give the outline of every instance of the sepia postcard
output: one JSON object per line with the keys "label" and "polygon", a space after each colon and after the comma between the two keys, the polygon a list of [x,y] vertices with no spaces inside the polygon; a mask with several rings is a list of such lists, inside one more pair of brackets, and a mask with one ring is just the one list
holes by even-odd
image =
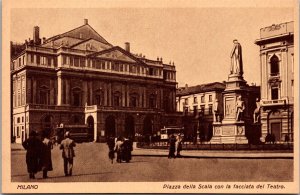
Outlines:
{"label": "sepia postcard", "polygon": [[299,9],[299,2],[294,0],[233,1],[215,0],[162,0],[123,0],[103,1],[87,0],[45,1],[5,0],[2,5],[2,161],[2,193],[257,193],[299,193]]}

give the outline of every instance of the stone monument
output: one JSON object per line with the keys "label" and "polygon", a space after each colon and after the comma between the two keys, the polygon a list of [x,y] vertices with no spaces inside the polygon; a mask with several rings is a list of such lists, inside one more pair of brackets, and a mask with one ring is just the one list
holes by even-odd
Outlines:
{"label": "stone monument", "polygon": [[246,105],[247,106],[243,100],[245,96],[246,92],[246,82],[243,77],[243,67],[242,52],[242,48],[240,44],[237,40],[233,40],[234,45],[230,56],[231,60],[230,72],[226,83],[226,87],[223,93],[224,116],[222,121],[215,120],[213,124],[213,136],[210,143],[249,143],[245,135],[245,123],[243,119],[243,116]]}

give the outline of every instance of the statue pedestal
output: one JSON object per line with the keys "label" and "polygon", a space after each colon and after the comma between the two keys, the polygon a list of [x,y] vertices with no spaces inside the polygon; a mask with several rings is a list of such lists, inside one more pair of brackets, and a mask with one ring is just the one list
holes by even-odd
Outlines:
{"label": "statue pedestal", "polygon": [[238,116],[237,107],[240,105],[244,105],[244,103],[241,104],[246,95],[245,96],[246,91],[245,86],[246,88],[246,82],[243,78],[241,74],[230,74],[226,83],[226,87],[223,94],[224,118],[222,122],[213,122],[213,136],[210,143],[228,143],[232,144],[237,143],[247,144],[248,140],[245,135],[245,121],[237,121],[237,118],[241,118],[243,111],[241,111],[239,117]]}
{"label": "statue pedestal", "polygon": [[225,123],[213,123],[213,136],[210,142],[213,143],[219,144],[224,143],[232,144],[235,143],[247,144],[248,142],[248,140],[245,135],[245,125],[243,121],[234,121],[230,122],[228,121]]}

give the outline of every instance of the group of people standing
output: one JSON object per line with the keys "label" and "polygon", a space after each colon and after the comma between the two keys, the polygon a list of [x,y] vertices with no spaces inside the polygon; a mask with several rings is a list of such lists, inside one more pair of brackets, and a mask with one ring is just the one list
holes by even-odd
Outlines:
{"label": "group of people standing", "polygon": [[173,133],[171,136],[170,134],[169,141],[169,151],[168,158],[172,158],[181,157],[180,153],[182,149],[182,139],[183,139],[181,135],[179,133],[175,138],[175,136]]}
{"label": "group of people standing", "polygon": [[[26,151],[27,150],[26,154],[26,158],[27,170],[29,174],[29,179],[35,179],[35,174],[40,171],[44,172],[43,173],[43,179],[48,177],[47,172],[53,170],[51,154],[51,150],[53,149],[53,144],[49,137],[48,131],[43,131],[40,137],[36,131],[31,131],[28,138],[22,144]],[[66,176],[72,175],[73,159],[75,156],[74,149],[73,149],[76,145],[74,141],[70,137],[70,133],[66,131],[65,138],[61,143],[60,148],[62,151],[62,155],[64,162],[64,171]]]}
{"label": "group of people standing", "polygon": [[120,137],[117,138],[111,137],[108,138],[107,143],[109,150],[108,156],[111,161],[112,164],[115,157],[115,151],[117,154],[117,163],[121,163],[123,161],[129,162],[132,159],[131,154],[131,153],[133,149],[133,144],[132,140],[128,138],[124,138],[120,136]]}

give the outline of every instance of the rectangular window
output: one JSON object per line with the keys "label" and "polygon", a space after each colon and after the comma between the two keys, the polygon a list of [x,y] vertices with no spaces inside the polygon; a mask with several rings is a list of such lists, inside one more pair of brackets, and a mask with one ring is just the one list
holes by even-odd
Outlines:
{"label": "rectangular window", "polygon": [[198,103],[197,102],[197,97],[194,97],[194,104]]}
{"label": "rectangular window", "polygon": [[85,67],[85,59],[84,58],[80,58],[80,67]]}
{"label": "rectangular window", "polygon": [[24,117],[22,117],[22,122],[24,122]]}
{"label": "rectangular window", "polygon": [[209,113],[211,116],[212,112],[212,105],[210,103],[209,108]]}
{"label": "rectangular window", "polygon": [[40,65],[40,56],[38,54],[36,57],[37,64]]}
{"label": "rectangular window", "polygon": [[69,58],[68,56],[68,62],[69,60],[68,64],[71,66],[74,66],[74,58],[70,56]]}
{"label": "rectangular window", "polygon": [[273,87],[271,90],[271,99],[273,100],[277,100],[279,96],[278,92],[279,94],[279,90],[278,87]]}
{"label": "rectangular window", "polygon": [[188,98],[186,98],[185,101],[185,105],[188,105]]}
{"label": "rectangular window", "polygon": [[17,128],[17,136],[19,139],[20,135],[20,130],[18,126]]}
{"label": "rectangular window", "polygon": [[103,71],[105,68],[105,61],[102,61],[101,64]]}
{"label": "rectangular window", "polygon": [[31,63],[34,63],[34,54],[30,54],[30,59]]}
{"label": "rectangular window", "polygon": [[209,95],[209,102],[212,102],[212,95]]}
{"label": "rectangular window", "polygon": [[52,58],[50,57],[48,57],[47,60],[47,65],[50,66],[51,66],[51,62]]}
{"label": "rectangular window", "polygon": [[76,57],[74,59],[74,66],[79,67],[79,59],[80,58]]}
{"label": "rectangular window", "polygon": [[17,123],[20,123],[20,117],[17,118]]}
{"label": "rectangular window", "polygon": [[120,64],[120,71],[123,72],[123,64]]}
{"label": "rectangular window", "polygon": [[96,69],[101,69],[101,61],[100,60],[96,60]]}
{"label": "rectangular window", "polygon": [[153,72],[153,68],[149,68],[149,75],[153,76],[151,75],[155,74]]}
{"label": "rectangular window", "polygon": [[23,62],[23,65],[27,64],[25,62],[25,56],[24,54],[22,58]]}
{"label": "rectangular window", "polygon": [[57,59],[58,58],[54,57],[54,62],[53,60],[54,66],[55,67],[57,67]]}
{"label": "rectangular window", "polygon": [[67,64],[67,56],[63,56],[63,65]]}
{"label": "rectangular window", "polygon": [[22,64],[21,63],[21,58],[19,58],[19,68]]}
{"label": "rectangular window", "polygon": [[201,96],[201,103],[205,103],[205,96],[203,96],[205,95]]}
{"label": "rectangular window", "polygon": [[197,114],[197,106],[193,106],[193,113],[195,117]]}

